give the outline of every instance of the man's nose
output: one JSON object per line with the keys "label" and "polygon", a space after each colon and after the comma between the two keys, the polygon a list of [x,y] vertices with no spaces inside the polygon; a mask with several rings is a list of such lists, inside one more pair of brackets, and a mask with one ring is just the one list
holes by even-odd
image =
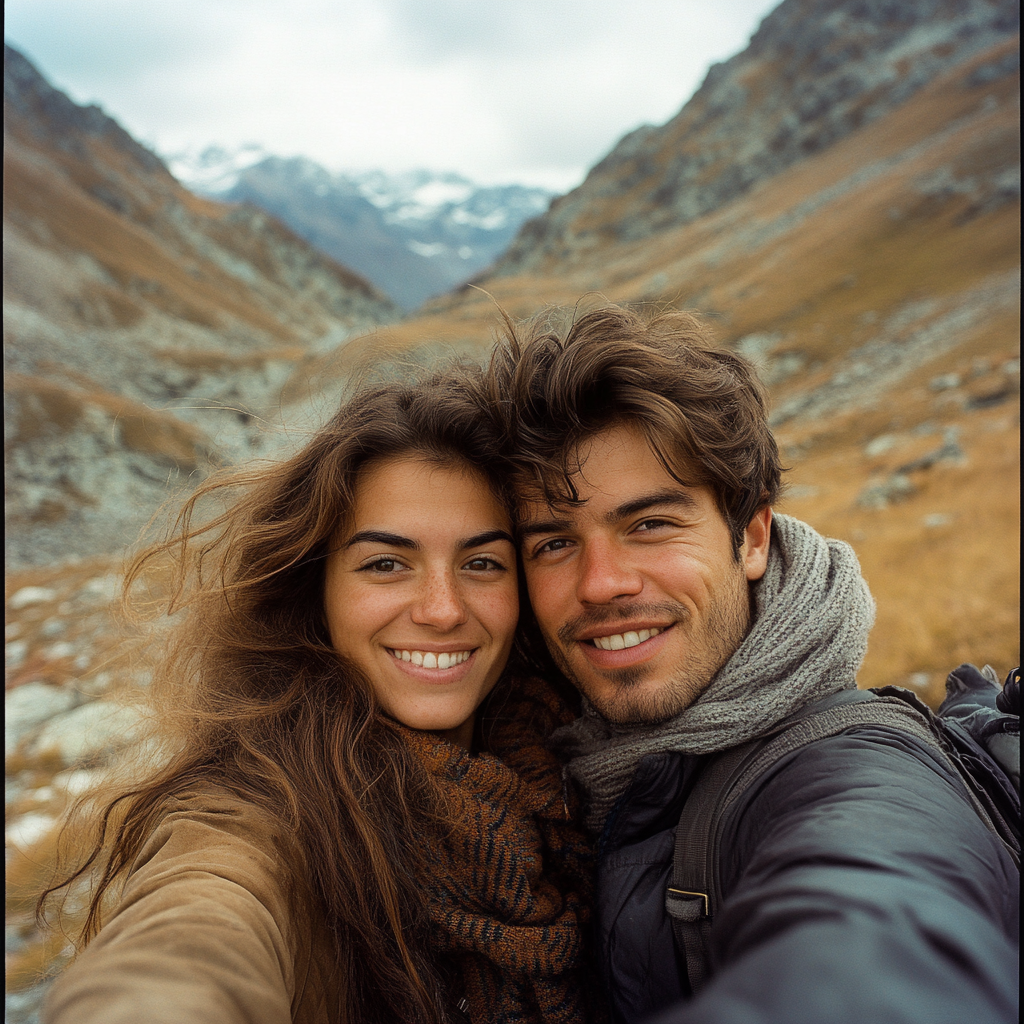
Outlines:
{"label": "man's nose", "polygon": [[579,574],[577,584],[577,597],[581,604],[603,605],[620,598],[635,597],[642,591],[643,581],[640,573],[630,566],[623,551],[615,544],[601,539],[585,542],[579,561]]}
{"label": "man's nose", "polygon": [[450,631],[467,620],[466,609],[455,574],[449,570],[438,570],[427,575],[420,590],[417,601],[412,610],[412,618],[415,623],[431,626],[441,631]]}

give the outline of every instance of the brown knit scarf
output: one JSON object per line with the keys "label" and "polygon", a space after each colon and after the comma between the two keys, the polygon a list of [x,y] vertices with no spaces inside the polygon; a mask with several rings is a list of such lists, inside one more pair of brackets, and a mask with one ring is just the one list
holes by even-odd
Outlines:
{"label": "brown knit scarf", "polygon": [[545,683],[532,680],[514,683],[498,717],[488,722],[485,737],[489,752],[477,756],[430,733],[405,730],[409,743],[450,800],[454,830],[431,846],[428,903],[435,951],[458,966],[473,1024],[579,1024],[593,1018],[588,1008],[584,935],[592,902],[592,855],[581,831],[573,824],[563,796],[559,762],[542,744],[549,732],[574,716]]}

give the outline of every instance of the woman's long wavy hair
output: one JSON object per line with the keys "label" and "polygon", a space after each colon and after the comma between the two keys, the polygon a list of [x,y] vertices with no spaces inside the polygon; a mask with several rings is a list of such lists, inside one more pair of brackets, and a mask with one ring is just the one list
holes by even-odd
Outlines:
{"label": "woman's long wavy hair", "polygon": [[[114,897],[173,795],[207,783],[222,786],[266,810],[281,824],[298,852],[293,884],[321,909],[335,948],[341,1019],[364,1022],[429,1021],[444,1019],[443,983],[426,949],[426,909],[417,879],[426,830],[444,826],[445,811],[422,769],[410,755],[396,723],[383,714],[367,681],[341,661],[331,646],[323,615],[324,562],[331,544],[351,514],[359,472],[372,461],[409,455],[445,465],[468,465],[485,476],[507,508],[512,506],[498,473],[497,438],[481,412],[480,373],[469,366],[454,366],[414,383],[386,383],[365,388],[348,401],[296,456],[267,468],[232,473],[209,481],[187,501],[169,538],[136,556],[126,572],[126,600],[156,567],[170,565],[170,587],[162,601],[164,611],[183,617],[170,631],[152,686],[166,735],[174,736],[174,752],[162,767],[106,804],[90,858],[45,894],[39,905],[88,877],[92,885],[81,941],[87,943],[100,927],[102,907]],[[198,520],[200,503],[227,496],[227,507],[204,522]]]}

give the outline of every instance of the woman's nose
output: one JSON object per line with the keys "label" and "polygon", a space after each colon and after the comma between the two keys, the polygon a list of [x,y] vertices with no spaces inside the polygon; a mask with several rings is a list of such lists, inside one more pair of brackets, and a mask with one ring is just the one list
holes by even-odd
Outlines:
{"label": "woman's nose", "polygon": [[413,622],[431,626],[441,631],[450,631],[467,620],[465,604],[453,572],[444,571],[430,574],[425,580],[418,599],[412,611]]}

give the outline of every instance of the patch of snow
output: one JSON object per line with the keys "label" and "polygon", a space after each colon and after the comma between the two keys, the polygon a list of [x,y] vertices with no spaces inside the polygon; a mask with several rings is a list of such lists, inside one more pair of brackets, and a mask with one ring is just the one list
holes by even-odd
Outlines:
{"label": "patch of snow", "polygon": [[267,157],[267,153],[259,144],[251,143],[232,150],[215,145],[208,146],[201,151],[188,151],[168,156],[166,162],[172,174],[184,185],[191,190],[214,195],[222,194],[230,190],[237,182],[242,171]]}
{"label": "patch of snow", "polygon": [[411,239],[406,246],[413,252],[426,258],[433,258],[445,253],[448,247],[443,243],[422,243]]}
{"label": "patch of snow", "polygon": [[484,215],[477,214],[460,206],[451,212],[451,218],[453,222],[488,231],[498,230],[506,226],[509,220],[508,210],[500,208]]}
{"label": "patch of snow", "polygon": [[471,182],[464,180],[457,181],[441,179],[427,182],[414,190],[411,197],[415,203],[423,207],[438,207],[449,204],[456,204],[464,202],[472,195],[475,189]]}

